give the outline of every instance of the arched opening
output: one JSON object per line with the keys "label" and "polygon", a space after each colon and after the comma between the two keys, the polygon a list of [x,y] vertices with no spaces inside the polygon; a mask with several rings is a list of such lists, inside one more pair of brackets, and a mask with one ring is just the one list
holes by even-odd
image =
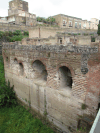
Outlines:
{"label": "arched opening", "polygon": [[47,74],[48,76],[47,71],[44,65],[41,61],[37,60],[35,61],[34,61],[32,65],[34,74],[34,78],[37,79],[47,81]]}
{"label": "arched opening", "polygon": [[6,62],[8,62],[8,57],[6,57]]}
{"label": "arched opening", "polygon": [[15,65],[16,64],[18,63],[18,62],[16,58],[14,60]]}
{"label": "arched opening", "polygon": [[24,74],[24,70],[23,65],[22,63],[19,63],[20,75],[23,75]]}
{"label": "arched opening", "polygon": [[64,66],[63,66],[59,68],[59,76],[60,88],[67,88],[65,87],[70,88],[72,88],[72,82],[73,84],[72,77],[71,73],[68,67]]}

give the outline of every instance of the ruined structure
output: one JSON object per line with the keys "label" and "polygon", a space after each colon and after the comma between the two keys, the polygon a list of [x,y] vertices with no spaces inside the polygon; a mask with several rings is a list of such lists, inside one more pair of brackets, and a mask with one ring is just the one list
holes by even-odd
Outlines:
{"label": "ruined structure", "polygon": [[4,18],[2,18],[4,17],[0,18],[0,22],[7,23],[19,24],[19,25],[23,24],[22,25],[24,24],[28,26],[30,25],[31,26],[35,26],[37,21],[36,20],[36,15],[34,14],[29,13],[28,8],[28,2],[27,2],[20,0],[14,0],[9,2],[8,16]]}
{"label": "ruined structure", "polygon": [[19,99],[22,101],[34,110],[39,113],[43,116],[47,117],[49,121],[53,122],[55,125],[67,133],[70,133],[70,129],[75,130],[77,129],[79,117],[86,115],[84,114],[96,116],[98,105],[100,105],[99,97],[100,93],[100,81],[99,83],[100,75],[100,43],[95,46],[76,46],[69,43],[67,46],[61,45],[28,45],[20,45],[16,42],[12,43],[3,44],[2,53],[4,61],[5,77],[6,81],[10,81],[11,86],[14,85],[14,89]]}

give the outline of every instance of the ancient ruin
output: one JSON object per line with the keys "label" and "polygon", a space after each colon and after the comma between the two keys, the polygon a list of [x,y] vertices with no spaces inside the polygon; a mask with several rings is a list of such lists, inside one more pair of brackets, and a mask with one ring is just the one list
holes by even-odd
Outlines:
{"label": "ancient ruin", "polygon": [[92,46],[86,46],[77,45],[69,43],[66,46],[61,44],[57,45],[30,45],[32,44],[22,45],[21,41],[19,44],[17,42],[13,43],[9,43],[3,44],[2,53],[4,60],[5,77],[7,82],[9,79],[11,86],[14,85],[14,89],[19,99],[29,106],[29,102],[32,109],[39,113],[43,116],[47,117],[49,121],[53,122],[59,128],[66,132],[70,132],[70,129],[75,130],[77,129],[79,118],[85,115],[91,115],[95,117],[97,112],[98,106],[100,103],[99,99],[100,91],[100,81],[99,83],[100,76],[100,72],[99,74],[100,68],[100,42],[96,45]]}

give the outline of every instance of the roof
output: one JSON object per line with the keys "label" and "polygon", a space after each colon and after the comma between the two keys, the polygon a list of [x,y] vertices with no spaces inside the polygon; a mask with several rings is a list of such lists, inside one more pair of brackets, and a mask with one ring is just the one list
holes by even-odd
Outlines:
{"label": "roof", "polygon": [[55,16],[59,15],[72,18],[78,19],[82,20],[82,18],[79,18],[75,17],[62,14],[56,14],[58,15],[53,15]]}

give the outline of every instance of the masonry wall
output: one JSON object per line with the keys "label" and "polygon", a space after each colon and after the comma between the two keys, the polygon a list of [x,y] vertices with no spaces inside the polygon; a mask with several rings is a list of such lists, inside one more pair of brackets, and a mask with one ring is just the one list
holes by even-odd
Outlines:
{"label": "masonry wall", "polygon": [[[11,45],[10,43],[3,45],[3,51],[2,51],[4,62],[5,75],[6,81],[10,80],[11,86],[14,85],[14,89],[19,99],[28,105],[34,110],[41,114],[41,115],[46,117],[57,126],[61,129],[66,132],[70,132],[69,128],[76,130],[77,128],[79,115],[82,116],[85,114],[91,115],[89,114],[96,115],[96,110],[98,107],[98,101],[100,86],[99,80],[100,72],[100,64],[98,60],[100,56],[99,54],[91,54],[91,59],[87,60],[87,57],[84,63],[84,57],[88,56],[81,56],[80,48],[76,47],[71,48],[67,46],[66,47],[60,46],[33,46],[26,46],[15,44]],[[88,71],[84,75],[81,70],[83,65],[86,61],[88,62]],[[65,81],[64,76],[68,78],[72,79],[72,83],[70,87],[69,85],[65,83],[70,81]],[[83,103],[87,105],[87,108],[84,110],[82,110],[82,105]],[[90,51],[99,52],[94,48],[90,49],[89,47]],[[69,71],[67,75],[64,74],[65,71]],[[83,50],[84,53],[84,47]],[[30,100],[30,105],[29,103]]]}
{"label": "masonry wall", "polygon": [[57,32],[61,32],[74,33],[82,33],[80,34],[85,33],[98,32],[95,30],[91,30],[77,29],[66,28],[62,28],[48,27],[41,27],[35,26],[37,27],[33,27],[29,28],[29,38],[36,37],[40,38],[38,37],[43,38],[48,38],[50,36],[54,37],[57,33]]}

